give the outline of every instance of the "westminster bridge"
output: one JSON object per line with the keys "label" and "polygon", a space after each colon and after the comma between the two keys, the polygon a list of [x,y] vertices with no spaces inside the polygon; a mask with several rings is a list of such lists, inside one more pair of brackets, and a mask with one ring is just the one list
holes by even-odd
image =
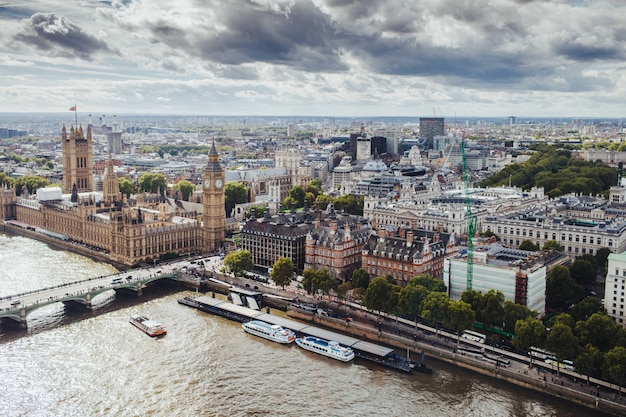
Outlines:
{"label": "westminster bridge", "polygon": [[12,320],[19,323],[20,327],[27,328],[27,318],[30,313],[42,307],[60,302],[69,307],[76,307],[88,310],[92,309],[92,300],[97,296],[108,291],[131,293],[141,296],[144,289],[150,284],[156,281],[163,280],[176,281],[188,285],[199,286],[199,280],[198,275],[183,267],[183,263],[174,263],[166,265],[160,265],[152,267],[121,272],[111,275],[92,278],[8,296],[0,298],[0,321]]}

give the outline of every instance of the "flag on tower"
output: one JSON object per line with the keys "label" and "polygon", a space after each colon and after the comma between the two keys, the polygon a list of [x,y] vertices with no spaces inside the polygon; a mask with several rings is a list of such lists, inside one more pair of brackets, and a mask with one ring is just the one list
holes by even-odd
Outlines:
{"label": "flag on tower", "polygon": [[76,106],[73,106],[68,110],[72,111],[76,111]]}

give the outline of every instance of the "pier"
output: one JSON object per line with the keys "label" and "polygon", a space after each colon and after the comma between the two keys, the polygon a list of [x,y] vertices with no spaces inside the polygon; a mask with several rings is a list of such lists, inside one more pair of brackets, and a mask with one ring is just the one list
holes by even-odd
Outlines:
{"label": "pier", "polygon": [[[333,340],[344,346],[352,348],[356,356],[365,359],[409,373],[413,368],[411,361],[396,354],[395,350],[390,348],[314,326],[249,308],[206,296],[186,297],[177,301],[181,304],[187,305],[208,313],[221,316],[239,322],[245,322],[251,320],[260,320],[271,324],[275,324],[292,330],[298,334],[312,336],[328,340]],[[421,371],[428,373],[433,372],[422,363]]]}

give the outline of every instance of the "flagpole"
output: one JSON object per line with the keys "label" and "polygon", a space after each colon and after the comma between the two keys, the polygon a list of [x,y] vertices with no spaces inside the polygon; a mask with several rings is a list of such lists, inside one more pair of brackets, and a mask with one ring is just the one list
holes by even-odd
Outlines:
{"label": "flagpole", "polygon": [[75,123],[76,129],[78,129],[77,118],[77,110],[76,103],[74,107],[75,117]]}

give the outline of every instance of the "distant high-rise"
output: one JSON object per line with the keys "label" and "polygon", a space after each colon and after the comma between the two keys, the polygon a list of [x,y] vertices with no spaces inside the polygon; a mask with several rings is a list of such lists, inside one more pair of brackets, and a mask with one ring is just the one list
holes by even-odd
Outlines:
{"label": "distant high-rise", "polygon": [[509,125],[512,126],[517,124],[517,120],[516,116],[509,116]]}
{"label": "distant high-rise", "polygon": [[427,138],[427,140],[429,150],[432,146],[433,140],[435,136],[442,136],[445,134],[444,127],[444,118],[433,117],[431,118],[420,118],[420,126],[419,131],[420,137]]}

